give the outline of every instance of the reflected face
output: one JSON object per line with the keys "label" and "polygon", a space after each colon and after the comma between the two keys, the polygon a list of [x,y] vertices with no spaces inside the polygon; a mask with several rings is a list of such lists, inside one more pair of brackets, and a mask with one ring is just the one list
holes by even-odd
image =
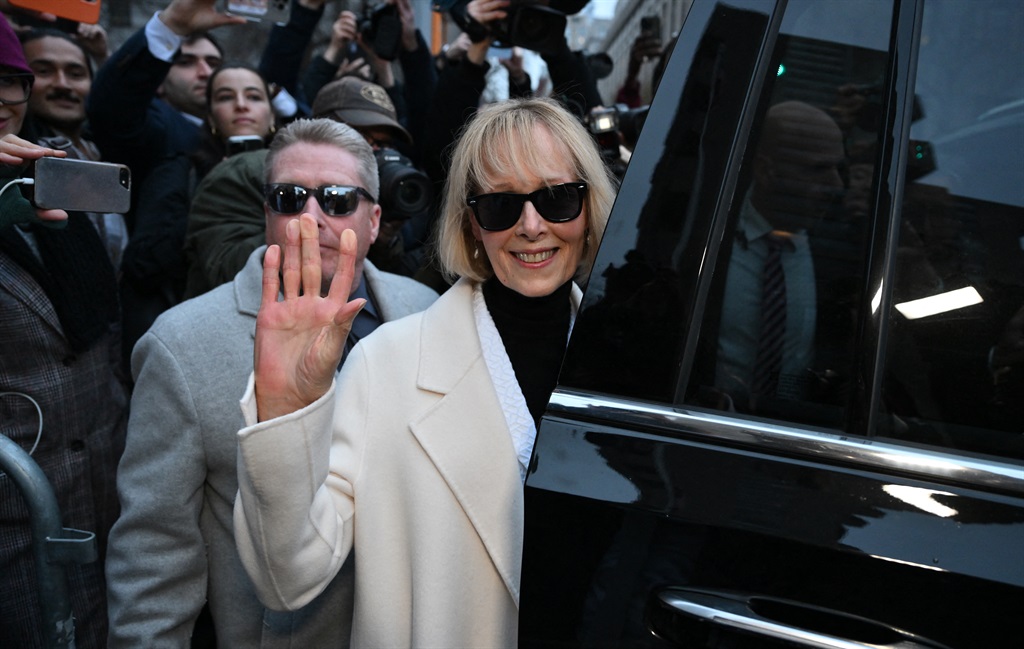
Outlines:
{"label": "reflected face", "polygon": [[209,119],[217,135],[223,139],[238,135],[252,135],[263,137],[268,136],[273,120],[273,113],[263,80],[253,71],[243,68],[228,68],[222,70],[211,79],[211,98]]}
{"label": "reflected face", "polygon": [[849,183],[843,198],[844,211],[851,216],[859,218],[868,216],[870,212],[870,202],[874,165],[866,163],[858,163],[849,165]]}
{"label": "reflected face", "polygon": [[197,116],[204,116],[206,112],[206,89],[212,71],[221,64],[221,54],[210,40],[201,39],[194,42],[182,44],[181,48],[158,91],[159,95],[173,107],[181,111]]}
{"label": "reflected face", "polygon": [[[579,217],[565,223],[551,223],[540,216],[532,202],[526,201],[523,206],[518,222],[511,228],[501,231],[487,231],[480,228],[474,217],[470,217],[474,236],[482,245],[498,280],[507,287],[525,296],[536,297],[549,295],[574,276],[583,256],[588,219],[586,203]],[[516,178],[492,179],[479,193],[505,192],[527,194],[545,187],[579,180],[565,150],[543,126],[536,126],[525,144],[550,153],[540,168],[524,170]]]}
{"label": "reflected face", "polygon": [[[28,107],[28,103],[22,103],[11,105],[0,105],[0,137],[10,134],[16,135],[21,129]],[[24,71],[14,69],[7,66],[0,65],[0,75],[20,74]]]}
{"label": "reflected face", "polygon": [[[334,145],[300,142],[283,149],[278,155],[270,177],[270,183],[291,183],[311,189],[324,185],[362,186],[357,158],[347,151]],[[361,279],[363,261],[371,245],[377,237],[380,219],[380,206],[362,198],[353,214],[339,217],[326,215],[314,196],[310,195],[302,211],[310,214],[316,219],[319,232],[322,267],[322,294],[325,294],[338,267],[340,236],[345,229],[353,229],[358,239],[354,291]],[[281,215],[272,211],[265,205],[267,243],[284,246],[286,241],[285,231],[288,221],[298,218],[299,214]]]}
{"label": "reflected face", "polygon": [[758,163],[755,172],[754,203],[758,210],[776,226],[785,229],[809,228],[829,210],[843,193],[843,181],[838,169],[845,157],[841,132],[833,120],[823,111],[801,102],[786,102],[769,108],[763,127],[764,132],[758,147]]}
{"label": "reflected face", "polygon": [[36,117],[60,129],[69,130],[79,128],[85,120],[85,102],[91,88],[91,77],[85,56],[80,48],[60,37],[47,36],[30,41],[24,45],[26,59],[35,76],[35,80],[29,100],[29,108]]}

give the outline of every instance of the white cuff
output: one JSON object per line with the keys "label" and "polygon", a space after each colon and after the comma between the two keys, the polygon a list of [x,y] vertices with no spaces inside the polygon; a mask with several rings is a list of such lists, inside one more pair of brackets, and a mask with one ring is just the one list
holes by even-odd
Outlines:
{"label": "white cuff", "polygon": [[297,113],[298,109],[297,101],[286,89],[281,88],[272,100],[272,105],[274,110],[278,117],[283,118],[289,118],[293,116]]}
{"label": "white cuff", "polygon": [[159,19],[159,11],[146,23],[145,32],[149,52],[156,58],[170,63],[185,39],[175,33]]}

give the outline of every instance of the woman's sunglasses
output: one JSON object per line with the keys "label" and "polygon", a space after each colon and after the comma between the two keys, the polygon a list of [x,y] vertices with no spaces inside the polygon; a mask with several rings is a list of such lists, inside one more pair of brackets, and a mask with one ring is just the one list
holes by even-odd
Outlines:
{"label": "woman's sunglasses", "polygon": [[289,183],[276,183],[263,186],[265,202],[274,213],[285,215],[299,214],[303,209],[312,193],[325,214],[338,217],[348,215],[357,210],[361,196],[376,204],[376,199],[367,191],[360,187],[337,185],[323,185],[313,189]]}
{"label": "woman's sunglasses", "polygon": [[559,223],[571,221],[581,214],[585,195],[588,185],[583,182],[572,182],[545,187],[528,194],[504,193],[493,193],[477,195],[467,198],[467,204],[472,210],[480,227],[488,231],[502,231],[513,227],[519,220],[524,204],[528,199],[542,218],[550,222]]}

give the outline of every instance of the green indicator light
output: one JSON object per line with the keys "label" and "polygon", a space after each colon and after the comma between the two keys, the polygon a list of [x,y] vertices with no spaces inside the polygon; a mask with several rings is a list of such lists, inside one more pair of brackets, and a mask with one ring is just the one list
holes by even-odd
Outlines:
{"label": "green indicator light", "polygon": [[786,69],[784,65],[780,64],[778,68],[777,75],[777,76],[781,76],[785,73]]}

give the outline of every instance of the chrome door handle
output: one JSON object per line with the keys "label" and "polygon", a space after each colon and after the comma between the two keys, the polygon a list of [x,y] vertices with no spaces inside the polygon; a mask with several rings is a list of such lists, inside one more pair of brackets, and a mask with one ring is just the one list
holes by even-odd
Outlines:
{"label": "chrome door handle", "polygon": [[[684,588],[668,588],[659,592],[657,598],[664,611],[685,620],[690,620],[717,627],[723,627],[804,647],[818,649],[948,649],[948,647],[894,627],[861,617],[789,600],[724,591]],[[666,626],[665,615],[654,615],[651,619],[655,626]],[[670,638],[674,635],[656,627],[655,632]]]}

